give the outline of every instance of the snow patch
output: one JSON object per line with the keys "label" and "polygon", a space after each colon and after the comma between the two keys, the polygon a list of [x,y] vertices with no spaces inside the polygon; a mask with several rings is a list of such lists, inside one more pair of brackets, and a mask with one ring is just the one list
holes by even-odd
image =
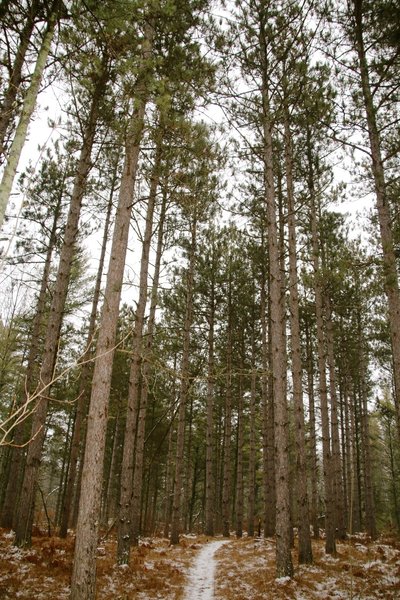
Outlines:
{"label": "snow patch", "polygon": [[222,546],[228,542],[228,540],[221,540],[209,543],[200,551],[193,565],[188,574],[188,582],[186,586],[184,596],[185,600],[213,600],[214,596],[214,579],[216,564],[214,556],[217,550]]}

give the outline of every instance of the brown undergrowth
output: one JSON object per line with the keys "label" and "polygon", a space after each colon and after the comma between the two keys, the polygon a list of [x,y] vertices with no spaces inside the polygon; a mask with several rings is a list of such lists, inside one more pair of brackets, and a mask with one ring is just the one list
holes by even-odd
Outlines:
{"label": "brown undergrowth", "polygon": [[[126,568],[115,565],[116,547],[115,539],[109,538],[98,545],[97,571],[97,600],[129,600],[135,598],[181,600],[186,574],[199,548],[207,540],[201,536],[182,536],[179,546],[170,546],[167,539],[155,538],[142,540],[138,548],[132,549],[130,564]],[[18,599],[25,600],[63,600],[68,598],[74,545],[74,539],[71,535],[65,540],[55,537],[50,538],[43,535],[33,535],[31,548],[22,550],[12,546],[13,535],[10,531],[0,530],[0,600]]]}
{"label": "brown undergrowth", "polygon": [[[230,542],[219,549],[215,556],[217,563],[215,589],[215,600],[308,600],[321,599],[388,600],[400,598],[400,544],[398,539],[386,537],[374,542],[360,535],[338,544],[338,553],[336,557],[325,556],[323,540],[313,542],[314,564],[295,568],[295,575],[292,580],[275,578],[275,544],[273,539],[244,538],[237,540],[232,537]],[[188,570],[198,551],[209,540],[203,536],[182,536],[180,546],[171,547],[167,539],[159,538],[143,539],[139,547],[132,550],[129,567],[115,566],[116,542],[110,537],[99,544],[97,565],[98,581],[97,600],[182,600]],[[64,600],[68,598],[74,543],[72,535],[65,540],[55,537],[48,537],[36,532],[31,549],[19,550],[12,545],[13,533],[0,529],[0,600]],[[296,549],[293,549],[293,561],[297,565]]]}
{"label": "brown undergrowth", "polygon": [[293,579],[286,578],[276,579],[275,568],[275,543],[273,539],[253,539],[245,537],[221,548],[217,554],[218,566],[216,578],[215,595],[217,600],[287,600],[342,599],[355,600],[396,599],[400,598],[400,542],[394,538],[381,538],[378,542],[374,542],[363,536],[353,536],[348,540],[337,544],[337,555],[332,557],[325,554],[323,540],[313,541],[314,561],[312,565],[297,566],[297,550],[293,549],[293,559],[295,566],[295,574]]}

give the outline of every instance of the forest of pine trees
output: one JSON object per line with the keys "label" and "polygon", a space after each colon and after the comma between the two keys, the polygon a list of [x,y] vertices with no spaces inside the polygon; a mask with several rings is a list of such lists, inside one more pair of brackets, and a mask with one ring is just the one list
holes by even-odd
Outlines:
{"label": "forest of pine trees", "polygon": [[[324,535],[326,553],[335,555],[337,541],[364,530],[373,540],[382,531],[400,531],[400,294],[398,271],[400,252],[400,5],[398,0],[250,0],[226,2],[218,0],[2,0],[0,48],[0,527],[12,530],[16,547],[29,547],[35,528],[45,528],[51,535],[76,536],[70,598],[76,600],[96,597],[96,550],[101,529],[117,537],[115,563],[125,565],[142,535],[160,535],[179,545],[181,533],[276,536],[276,575],[293,577],[292,542],[297,535],[299,564],[313,562],[311,539]],[[53,131],[46,144],[39,147],[34,134],[38,125]]]}

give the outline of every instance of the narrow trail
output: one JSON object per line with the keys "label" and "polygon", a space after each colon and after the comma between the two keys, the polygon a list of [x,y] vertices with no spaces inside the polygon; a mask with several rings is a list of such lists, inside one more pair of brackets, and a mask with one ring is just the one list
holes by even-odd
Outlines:
{"label": "narrow trail", "polygon": [[218,549],[230,540],[221,540],[209,543],[202,548],[188,574],[188,580],[185,589],[184,600],[214,600],[214,581],[216,562],[214,556]]}

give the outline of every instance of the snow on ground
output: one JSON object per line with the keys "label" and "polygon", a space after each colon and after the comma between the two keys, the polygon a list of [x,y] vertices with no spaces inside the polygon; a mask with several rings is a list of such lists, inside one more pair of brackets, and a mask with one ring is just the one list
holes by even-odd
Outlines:
{"label": "snow on ground", "polygon": [[[386,535],[375,541],[359,534],[337,544],[337,557],[325,555],[324,540],[313,541],[314,561],[312,565],[298,565],[297,550],[293,549],[294,578],[276,578],[275,563],[275,540],[271,538],[248,538],[224,540],[220,539],[210,541],[206,536],[182,536],[179,546],[171,546],[166,538],[149,538],[141,540],[139,547],[132,549],[130,565],[123,569],[115,564],[116,542],[113,536],[104,540],[98,550],[97,573],[97,600],[228,600],[353,600],[400,600],[400,538],[396,535]],[[40,534],[34,536],[32,547],[22,550],[12,546],[12,533],[0,529],[0,600],[51,600],[68,600],[74,542],[72,534],[65,540]]]}
{"label": "snow on ground", "polygon": [[185,600],[214,600],[214,581],[216,565],[215,554],[219,548],[228,542],[228,540],[219,540],[207,544],[202,548],[188,574],[188,581],[186,587],[184,596]]}

